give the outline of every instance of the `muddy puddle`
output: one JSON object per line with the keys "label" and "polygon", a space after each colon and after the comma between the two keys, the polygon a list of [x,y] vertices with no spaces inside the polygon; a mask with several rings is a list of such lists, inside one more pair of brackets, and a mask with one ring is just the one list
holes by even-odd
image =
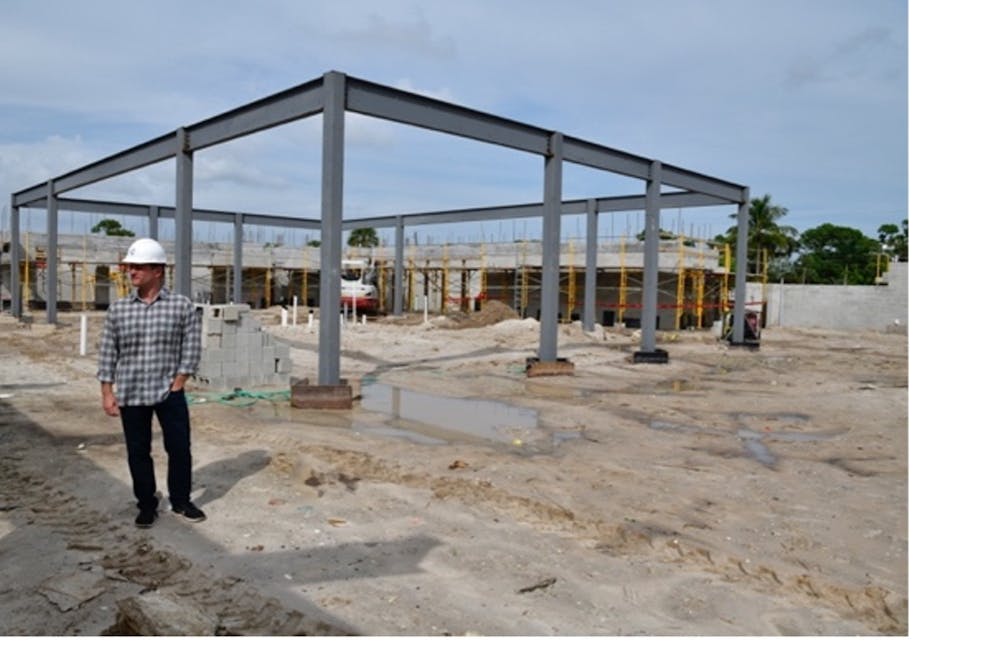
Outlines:
{"label": "muddy puddle", "polygon": [[779,456],[771,446],[772,442],[820,442],[842,435],[844,430],[816,430],[809,427],[811,419],[809,415],[791,412],[781,412],[765,414],[753,414],[733,413],[732,418],[736,421],[738,426],[735,431],[673,422],[662,419],[653,419],[647,422],[651,429],[672,433],[689,435],[704,434],[727,436],[734,434],[741,444],[744,455],[769,468],[775,468],[779,461]]}
{"label": "muddy puddle", "polygon": [[381,425],[356,420],[351,427],[357,432],[404,438],[418,443],[435,444],[482,442],[501,445],[523,452],[543,451],[563,442],[579,438],[579,433],[549,430],[540,425],[537,410],[491,400],[450,397],[415,391],[376,382],[362,383],[359,409],[386,416]]}

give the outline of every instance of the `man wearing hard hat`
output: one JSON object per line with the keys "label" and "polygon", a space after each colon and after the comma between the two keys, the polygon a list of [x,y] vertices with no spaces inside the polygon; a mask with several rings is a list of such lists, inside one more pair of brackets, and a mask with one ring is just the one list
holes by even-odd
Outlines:
{"label": "man wearing hard hat", "polygon": [[163,247],[154,239],[142,238],[132,243],[121,263],[126,266],[133,289],[130,295],[115,302],[108,308],[100,344],[97,377],[101,384],[103,410],[110,416],[121,418],[127,448],[128,462],[139,513],[135,520],[136,527],[148,528],[155,522],[159,505],[151,450],[153,413],[162,428],[164,446],[168,456],[167,478],[170,504],[173,512],[187,521],[200,522],[207,518],[191,501],[192,470],[190,420],[184,388],[187,378],[196,372],[201,355],[201,317],[188,297],[171,292],[164,286],[166,257]]}

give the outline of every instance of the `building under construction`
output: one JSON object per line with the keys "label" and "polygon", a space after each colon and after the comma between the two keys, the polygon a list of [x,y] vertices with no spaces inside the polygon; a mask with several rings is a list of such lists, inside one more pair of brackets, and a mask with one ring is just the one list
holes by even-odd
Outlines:
{"label": "building under construction", "polygon": [[[538,240],[500,243],[406,245],[403,252],[402,310],[436,313],[470,312],[479,309],[485,300],[500,300],[524,317],[541,318],[542,245]],[[320,248],[244,242],[239,282],[235,276],[234,248],[228,243],[194,243],[191,296],[198,302],[218,304],[240,302],[255,308],[296,304],[309,308],[319,307]],[[59,234],[56,262],[49,260],[46,235],[26,233],[22,236],[19,290],[23,302],[33,308],[44,308],[48,300],[48,272],[56,271],[56,301],[60,310],[102,309],[132,289],[120,262],[133,237]],[[659,243],[656,329],[707,328],[724,316],[732,285],[728,248],[680,236]],[[596,250],[595,317],[596,323],[639,328],[642,302],[643,241],[622,239],[600,241]],[[563,322],[581,319],[584,306],[585,274],[584,242],[571,240],[561,244],[558,319]],[[377,304],[372,313],[392,312],[397,258],[392,247],[345,248],[343,258],[367,261],[366,281],[377,287]],[[0,262],[0,293],[6,305],[10,299],[10,268]],[[167,267],[167,283],[173,285],[173,265]],[[172,241],[164,241],[169,255],[173,257]]]}

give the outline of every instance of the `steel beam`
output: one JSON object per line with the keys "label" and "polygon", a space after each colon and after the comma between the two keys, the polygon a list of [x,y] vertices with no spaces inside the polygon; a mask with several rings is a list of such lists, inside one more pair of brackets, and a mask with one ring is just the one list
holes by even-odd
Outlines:
{"label": "steel beam", "polygon": [[58,209],[55,197],[53,180],[49,180],[47,184],[48,189],[47,210],[47,237],[46,270],[46,319],[49,324],[57,324],[58,280]]}
{"label": "steel beam", "polygon": [[[386,229],[395,227],[398,218],[402,218],[404,227],[433,224],[536,218],[541,218],[543,203],[522,204],[379,216],[347,220],[343,221],[353,229],[368,227]],[[67,211],[140,216],[148,215],[151,206],[128,203],[57,197],[58,209],[63,212]],[[733,201],[687,191],[661,192],[661,209],[731,205]],[[243,213],[244,224],[297,229],[320,230],[320,220],[308,218],[265,214]],[[598,214],[645,209],[646,195],[599,197],[595,199]],[[192,209],[193,221],[234,223],[234,212],[218,210]],[[562,201],[561,210],[562,215],[587,214],[587,198]],[[159,205],[159,218],[174,218],[175,210],[173,206]],[[21,206],[31,208],[45,208],[47,198],[42,198]]]}
{"label": "steel beam", "polygon": [[582,324],[584,330],[590,332],[594,331],[596,315],[597,252],[598,242],[598,220],[597,201],[591,198],[587,203],[586,232],[586,261],[583,319]]}
{"label": "steel beam", "polygon": [[11,316],[20,319],[23,313],[22,306],[22,296],[20,271],[21,257],[20,230],[20,210],[14,203],[12,195],[11,206],[11,228],[10,257],[10,283],[11,305]]}
{"label": "steel beam", "polygon": [[337,386],[340,382],[340,324],[339,313],[341,293],[341,261],[344,184],[345,110],[346,79],[342,74],[330,72],[323,76],[323,118],[322,141],[321,207],[320,316],[319,349],[319,371],[318,380],[320,385]]}
{"label": "steel beam", "polygon": [[395,257],[393,277],[393,314],[397,316],[402,315],[403,309],[403,290],[404,260],[405,232],[402,216],[397,216],[395,228]]}
{"label": "steel beam", "polygon": [[319,78],[253,102],[189,126],[190,148],[194,151],[307,117],[321,113],[323,109],[323,78]]}
{"label": "steel beam", "polygon": [[175,283],[173,290],[192,299],[192,247],[193,229],[192,225],[193,181],[193,154],[188,145],[186,131],[181,127],[176,133],[174,142],[176,163],[176,198],[174,218],[175,222],[175,266],[174,275]]}
{"label": "steel beam", "polygon": [[176,149],[175,136],[168,134],[123,152],[59,177],[55,179],[55,192],[59,194],[153,164],[172,158]]}
{"label": "steel beam", "polygon": [[749,223],[749,189],[746,189],[738,211],[736,267],[736,283],[734,291],[733,325],[731,343],[737,345],[745,344],[745,328],[744,323],[746,306],[747,251]]}
{"label": "steel beam", "polygon": [[661,166],[657,160],[650,163],[645,212],[644,265],[642,285],[641,332],[640,350],[645,353],[655,352],[656,315],[658,310],[658,285],[659,227],[661,208],[660,202]]}
{"label": "steel beam", "polygon": [[243,214],[237,212],[234,216],[233,270],[233,303],[239,304],[243,303],[243,290],[242,286],[244,233]]}
{"label": "steel beam", "polygon": [[160,207],[156,205],[150,205],[148,208],[148,224],[149,238],[159,240],[159,227]]}
{"label": "steel beam", "polygon": [[558,324],[561,227],[561,196],[562,190],[563,138],[561,133],[553,133],[550,137],[549,150],[544,160],[544,196],[542,221],[542,268],[539,360],[543,362],[555,362],[557,358],[557,346]]}
{"label": "steel beam", "polygon": [[358,113],[454,135],[542,155],[546,154],[548,142],[548,131],[508,119],[427,97],[354,78],[348,78],[347,110]]}

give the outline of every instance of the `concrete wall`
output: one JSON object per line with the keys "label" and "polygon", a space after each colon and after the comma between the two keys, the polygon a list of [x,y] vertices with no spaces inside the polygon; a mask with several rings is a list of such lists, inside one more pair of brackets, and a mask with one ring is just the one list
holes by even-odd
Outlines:
{"label": "concrete wall", "polygon": [[[782,284],[770,284],[766,286],[767,314],[766,327],[782,326],[847,330],[906,331],[908,320],[908,263],[893,263],[884,277],[886,283],[881,285],[856,286]],[[748,284],[748,301],[753,309],[759,309],[763,294],[761,284]]]}

